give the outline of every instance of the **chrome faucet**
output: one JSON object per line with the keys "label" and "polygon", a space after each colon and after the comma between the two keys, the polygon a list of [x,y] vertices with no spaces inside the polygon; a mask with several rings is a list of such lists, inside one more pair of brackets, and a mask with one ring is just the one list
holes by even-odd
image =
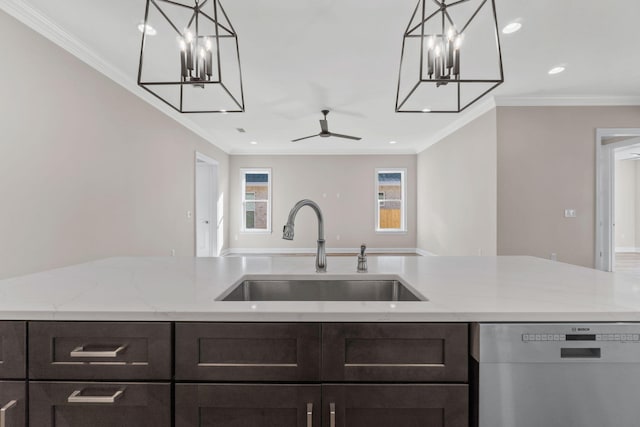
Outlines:
{"label": "chrome faucet", "polygon": [[318,219],[318,235],[316,261],[316,272],[326,272],[326,256],[324,234],[323,216],[319,206],[313,200],[304,199],[297,202],[291,210],[286,224],[283,229],[283,239],[288,240],[294,240],[294,222],[298,211],[304,206],[309,206],[314,210]]}
{"label": "chrome faucet", "polygon": [[360,253],[358,256],[357,272],[362,273],[366,272],[368,271],[367,262],[367,258],[365,253],[366,249],[366,245],[362,244],[360,248]]}

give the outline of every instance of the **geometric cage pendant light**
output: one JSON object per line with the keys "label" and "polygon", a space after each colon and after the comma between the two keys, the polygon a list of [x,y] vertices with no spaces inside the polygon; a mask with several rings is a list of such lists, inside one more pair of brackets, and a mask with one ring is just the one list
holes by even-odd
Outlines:
{"label": "geometric cage pendant light", "polygon": [[[235,31],[219,0],[146,0],[146,6],[138,74],[138,84],[159,99],[181,113],[221,113],[244,112],[245,108],[237,33]],[[153,28],[155,34],[151,35],[149,28]]]}
{"label": "geometric cage pendant light", "polygon": [[404,33],[395,109],[399,113],[457,113],[462,111],[504,82],[501,50],[495,4],[494,0],[420,0]]}

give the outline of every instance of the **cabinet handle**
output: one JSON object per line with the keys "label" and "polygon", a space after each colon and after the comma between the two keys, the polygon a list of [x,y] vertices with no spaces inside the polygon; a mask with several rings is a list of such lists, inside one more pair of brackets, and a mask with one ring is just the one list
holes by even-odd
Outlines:
{"label": "cabinet handle", "polygon": [[336,418],[335,403],[330,403],[330,427],[335,427],[336,423]]}
{"label": "cabinet handle", "polygon": [[313,425],[313,403],[307,403],[307,413],[306,411],[307,417],[307,427],[312,427]]}
{"label": "cabinet handle", "polygon": [[70,352],[70,357],[77,358],[113,358],[118,357],[118,354],[124,350],[128,346],[123,345],[118,347],[113,350],[97,350],[85,349],[85,346],[81,346],[77,347]]}
{"label": "cabinet handle", "polygon": [[67,399],[68,403],[88,403],[109,404],[113,403],[123,395],[124,391],[120,390],[116,391],[113,395],[109,396],[80,396],[81,390],[75,390]]}
{"label": "cabinet handle", "polygon": [[1,408],[0,409],[0,427],[6,427],[6,423],[7,411],[11,409],[17,405],[17,400],[11,400],[11,401]]}

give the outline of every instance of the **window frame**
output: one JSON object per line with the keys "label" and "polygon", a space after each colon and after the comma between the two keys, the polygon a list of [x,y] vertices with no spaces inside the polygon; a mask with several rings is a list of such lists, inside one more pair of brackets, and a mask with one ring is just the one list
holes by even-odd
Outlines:
{"label": "window frame", "polygon": [[[376,168],[374,178],[375,189],[374,193],[375,199],[375,232],[385,234],[405,234],[408,232],[407,227],[407,202],[406,197],[407,193],[406,188],[407,168]],[[401,200],[386,198],[386,191],[383,202],[389,202],[400,201],[400,207],[401,211],[400,215],[401,221],[401,227],[392,229],[384,228],[386,229],[380,228],[380,204],[379,193],[381,193],[379,186],[380,186],[379,177],[381,173],[401,173]]]}
{"label": "window frame", "polygon": [[[270,234],[272,231],[271,219],[272,203],[272,173],[271,168],[240,168],[240,183],[241,187],[240,191],[241,199],[240,203],[241,213],[241,223],[240,232],[250,234]],[[260,199],[248,200],[246,198],[246,174],[267,174],[268,178],[267,193],[267,200]],[[254,212],[256,212],[257,202],[263,203],[267,202],[267,228],[265,229],[246,228],[246,203],[254,203]]]}

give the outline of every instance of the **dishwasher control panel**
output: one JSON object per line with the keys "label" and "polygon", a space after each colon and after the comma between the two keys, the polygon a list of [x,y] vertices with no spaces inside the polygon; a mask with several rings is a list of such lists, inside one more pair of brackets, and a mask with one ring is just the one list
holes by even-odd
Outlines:
{"label": "dishwasher control panel", "polygon": [[526,342],[537,341],[603,341],[626,342],[640,342],[640,334],[620,334],[613,333],[609,334],[522,334],[522,341]]}

